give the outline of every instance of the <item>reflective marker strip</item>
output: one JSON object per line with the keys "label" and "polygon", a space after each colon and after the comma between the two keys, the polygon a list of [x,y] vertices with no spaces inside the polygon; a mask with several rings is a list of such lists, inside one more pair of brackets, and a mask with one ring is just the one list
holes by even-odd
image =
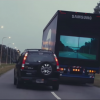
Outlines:
{"label": "reflective marker strip", "polygon": [[83,73],[85,73],[85,69],[83,69]]}
{"label": "reflective marker strip", "polygon": [[68,68],[68,72],[70,72],[70,68]]}

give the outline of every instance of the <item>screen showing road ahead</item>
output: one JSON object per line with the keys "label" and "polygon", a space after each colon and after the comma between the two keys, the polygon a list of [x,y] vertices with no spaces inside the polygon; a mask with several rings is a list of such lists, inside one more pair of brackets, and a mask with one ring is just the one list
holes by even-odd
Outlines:
{"label": "screen showing road ahead", "polygon": [[59,57],[73,58],[82,59],[92,60],[96,60],[96,56],[97,46],[97,39],[96,38],[92,38],[82,37],[70,36],[60,35],[60,39],[59,52]]}

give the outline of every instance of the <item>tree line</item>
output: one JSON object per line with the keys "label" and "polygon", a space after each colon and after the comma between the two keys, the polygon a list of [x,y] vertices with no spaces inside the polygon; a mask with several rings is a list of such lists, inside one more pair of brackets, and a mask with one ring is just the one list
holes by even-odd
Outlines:
{"label": "tree line", "polygon": [[97,2],[97,6],[94,8],[94,12],[92,13],[96,14],[100,14],[100,1],[98,4]]}
{"label": "tree line", "polygon": [[65,46],[64,45],[60,40],[59,47],[59,51],[73,51],[73,49],[69,48],[71,47]]}
{"label": "tree line", "polygon": [[[11,56],[11,63],[13,63],[13,61],[17,60],[20,55],[20,50],[16,50],[17,49],[9,48],[9,47],[7,47],[6,45],[2,45],[0,44],[0,58],[1,58],[1,46],[2,46],[2,60],[0,59],[1,60],[1,63],[6,63],[6,58],[7,58],[7,63],[10,63],[10,56]],[[7,54],[9,55],[7,56]],[[7,51],[7,50],[9,50]],[[8,52],[8,53],[7,53]]]}
{"label": "tree line", "polygon": [[79,50],[80,53],[84,53],[91,54],[95,55],[96,54],[97,46],[97,39],[93,38],[92,37],[91,42],[85,42],[85,45],[81,46],[81,48]]}

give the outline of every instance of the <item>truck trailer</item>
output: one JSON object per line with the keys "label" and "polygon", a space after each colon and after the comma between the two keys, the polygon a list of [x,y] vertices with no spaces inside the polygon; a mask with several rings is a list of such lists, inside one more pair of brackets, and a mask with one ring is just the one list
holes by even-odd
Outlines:
{"label": "truck trailer", "polygon": [[60,75],[61,79],[66,80],[66,81],[71,80],[75,82],[92,83],[94,83],[95,74],[98,73],[99,73],[100,61],[100,15],[90,13],[74,12],[70,11],[66,11],[58,10],[46,26],[43,31],[42,44],[42,49],[51,50],[55,53],[58,59],[60,68]]}

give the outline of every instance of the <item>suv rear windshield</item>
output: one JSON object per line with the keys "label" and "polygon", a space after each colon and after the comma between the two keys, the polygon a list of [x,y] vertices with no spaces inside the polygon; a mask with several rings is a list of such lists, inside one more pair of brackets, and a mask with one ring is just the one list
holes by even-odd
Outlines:
{"label": "suv rear windshield", "polygon": [[30,52],[32,53],[28,53],[28,56],[26,61],[28,62],[32,62],[43,61],[54,61],[54,59],[53,54],[40,52]]}

